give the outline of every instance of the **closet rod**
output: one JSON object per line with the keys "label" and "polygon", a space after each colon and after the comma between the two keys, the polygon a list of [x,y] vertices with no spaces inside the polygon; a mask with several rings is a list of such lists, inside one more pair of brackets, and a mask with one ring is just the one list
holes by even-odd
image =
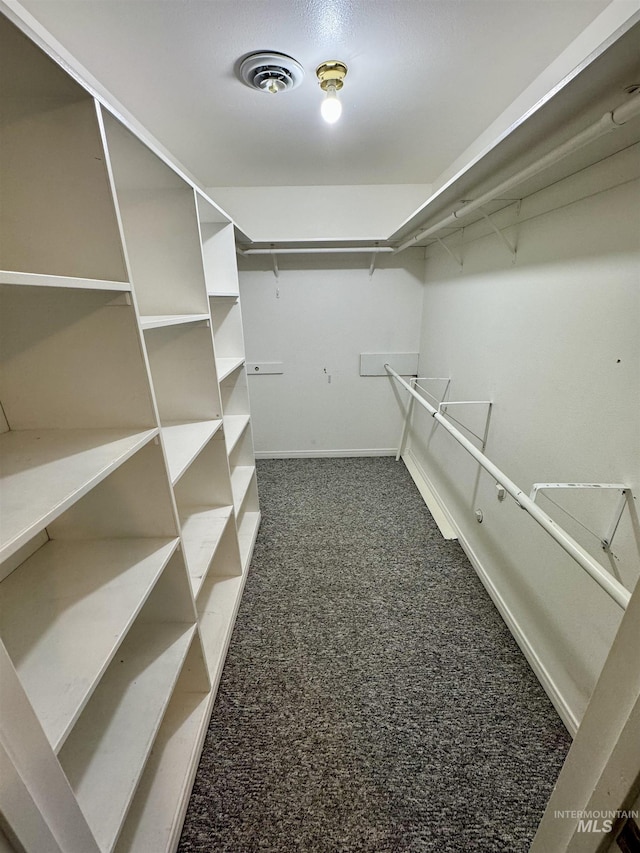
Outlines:
{"label": "closet rod", "polygon": [[533,501],[492,462],[441,414],[413,389],[389,364],[384,364],[388,374],[399,382],[453,437],[514,499],[518,505],[528,513],[599,585],[622,609],[626,609],[631,596],[630,592],[620,583],[577,542]]}
{"label": "closet rod", "polygon": [[282,254],[306,254],[329,253],[389,253],[394,251],[393,247],[389,246],[382,247],[378,246],[361,246],[357,247],[310,247],[288,248],[260,248],[242,249],[238,248],[238,254],[245,256],[255,255]]}
{"label": "closet rod", "polygon": [[612,111],[604,114],[598,121],[594,122],[572,137],[554,148],[546,154],[484,194],[469,202],[434,225],[415,234],[396,247],[395,252],[400,252],[433,235],[444,228],[461,225],[460,219],[478,210],[492,200],[509,194],[515,187],[605,134],[619,128],[640,114],[640,94],[637,94]]}

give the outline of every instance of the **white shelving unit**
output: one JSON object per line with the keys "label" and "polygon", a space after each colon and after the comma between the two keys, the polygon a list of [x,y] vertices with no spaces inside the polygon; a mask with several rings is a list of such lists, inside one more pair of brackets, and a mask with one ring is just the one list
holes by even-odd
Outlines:
{"label": "white shelving unit", "polygon": [[216,205],[124,126],[111,112],[13,24],[0,15],[0,54],[14,73],[0,78],[0,182],[12,205],[0,205],[0,292],[2,380],[0,386],[0,660],[3,712],[0,722],[0,790],[4,849],[57,850],[65,853],[158,852],[175,850],[260,521],[246,379],[233,224]]}
{"label": "white shelving unit", "polygon": [[233,501],[236,518],[242,565],[246,566],[251,556],[260,519],[252,433],[249,412],[249,401],[248,386],[245,366],[243,362],[229,372],[220,383],[224,431],[229,456]]}
{"label": "white shelving unit", "polygon": [[218,209],[200,193],[197,199],[197,204],[207,288],[207,293],[212,297],[237,299],[239,295],[239,284],[236,260],[235,238],[233,225],[221,220]]}
{"label": "white shelving unit", "polygon": [[216,359],[216,361],[219,378],[221,382],[238,369],[238,368],[243,366],[245,362],[244,357],[222,357]]}
{"label": "white shelving unit", "polygon": [[[7,650],[15,662],[16,669],[50,743],[55,751],[61,746],[138,614],[146,598],[178,545],[178,541],[146,538],[78,541],[50,541],[38,550],[0,585],[0,599],[3,615],[2,635]],[[86,641],[77,650],[78,637],[87,637]]]}
{"label": "white shelving unit", "polygon": [[217,420],[180,423],[170,423],[162,427],[162,434],[166,451],[168,468],[172,483],[176,483],[185,472],[199,453],[222,425],[222,420]]}

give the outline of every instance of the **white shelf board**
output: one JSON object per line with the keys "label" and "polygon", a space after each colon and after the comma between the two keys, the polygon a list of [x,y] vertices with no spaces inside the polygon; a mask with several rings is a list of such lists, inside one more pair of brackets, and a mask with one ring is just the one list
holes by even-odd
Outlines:
{"label": "white shelf board", "polygon": [[102,851],[112,850],[123,823],[161,722],[196,628],[174,623],[157,624],[144,623],[134,626],[60,753],[59,758],[85,816]]}
{"label": "white shelf board", "polygon": [[213,587],[206,590],[206,600],[199,611],[200,617],[200,632],[212,685],[217,685],[222,669],[246,578],[240,575],[231,577],[209,577],[208,583],[213,582]]}
{"label": "white shelf board", "polygon": [[12,285],[71,288],[80,289],[131,292],[130,282],[80,278],[2,270],[0,274],[0,283]]}
{"label": "white shelf board", "polygon": [[222,419],[199,421],[177,422],[166,423],[162,427],[162,434],[166,452],[171,482],[175,484],[207,443],[222,425]]}
{"label": "white shelf board", "polygon": [[210,321],[210,317],[208,313],[202,313],[198,314],[145,315],[140,317],[140,324],[143,329],[151,329],[197,322]]}
{"label": "white shelf board", "polygon": [[54,750],[58,751],[87,702],[160,574],[179,543],[178,539],[170,540],[149,538],[78,541],[51,541],[41,548],[0,584],[0,612],[2,616],[2,639],[12,658],[29,699]]}
{"label": "white shelf board", "polygon": [[249,565],[255,544],[261,519],[261,515],[260,511],[245,511],[242,516],[238,531],[239,548],[240,552],[242,570],[245,574]]}
{"label": "white shelf board", "polygon": [[224,429],[227,443],[227,452],[231,453],[250,421],[250,416],[246,414],[244,415],[227,415],[223,416]]}
{"label": "white shelf board", "polygon": [[208,294],[209,298],[229,299],[238,300],[240,294],[237,292],[233,292],[229,291],[227,292],[223,291],[219,292],[209,291]]}
{"label": "white shelf board", "polygon": [[235,510],[237,514],[245,498],[255,471],[255,466],[236,466],[231,472],[231,483]]}
{"label": "white shelf board", "polygon": [[196,201],[199,219],[201,223],[216,223],[222,226],[231,225],[235,225],[233,219],[205,193],[198,187],[194,187],[196,194]]}
{"label": "white shelf board", "polygon": [[193,595],[197,597],[199,590],[208,571],[225,528],[230,518],[233,508],[229,506],[218,507],[202,506],[179,507],[179,513],[186,561],[190,576]]}
{"label": "white shelf board", "polygon": [[216,365],[218,377],[218,381],[221,382],[235,370],[243,364],[245,360],[244,357],[236,357],[232,358],[216,358]]}
{"label": "white shelf board", "polygon": [[175,849],[178,841],[209,717],[213,697],[208,693],[178,692],[179,688],[172,698],[137,790],[116,848],[116,853],[164,853]]}
{"label": "white shelf board", "polygon": [[141,431],[121,430],[88,430],[39,430],[11,431],[0,435],[0,560],[5,560],[36,534],[148,442],[158,433],[157,429]]}

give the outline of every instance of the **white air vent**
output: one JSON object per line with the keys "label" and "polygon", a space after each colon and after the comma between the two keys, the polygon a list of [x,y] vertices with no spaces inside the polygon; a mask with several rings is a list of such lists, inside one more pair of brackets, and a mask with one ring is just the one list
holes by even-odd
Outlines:
{"label": "white air vent", "polygon": [[256,89],[274,94],[294,88],[300,84],[304,76],[304,71],[301,65],[294,59],[284,54],[272,52],[259,52],[247,56],[242,62],[239,68],[240,77],[245,84]]}

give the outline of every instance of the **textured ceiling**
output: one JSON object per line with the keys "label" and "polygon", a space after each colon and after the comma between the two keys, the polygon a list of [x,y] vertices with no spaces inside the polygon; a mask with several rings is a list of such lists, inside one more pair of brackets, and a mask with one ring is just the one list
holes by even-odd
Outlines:
{"label": "textured ceiling", "polygon": [[[22,5],[114,95],[204,186],[241,186],[426,183],[434,180],[608,4],[609,0],[299,0],[22,0]],[[238,81],[234,70],[240,57],[259,49],[288,53],[303,65],[307,74],[300,88],[276,95],[253,91]],[[319,116],[321,94],[313,70],[326,59],[341,59],[350,66],[342,96],[344,111],[340,123],[328,127]]]}

